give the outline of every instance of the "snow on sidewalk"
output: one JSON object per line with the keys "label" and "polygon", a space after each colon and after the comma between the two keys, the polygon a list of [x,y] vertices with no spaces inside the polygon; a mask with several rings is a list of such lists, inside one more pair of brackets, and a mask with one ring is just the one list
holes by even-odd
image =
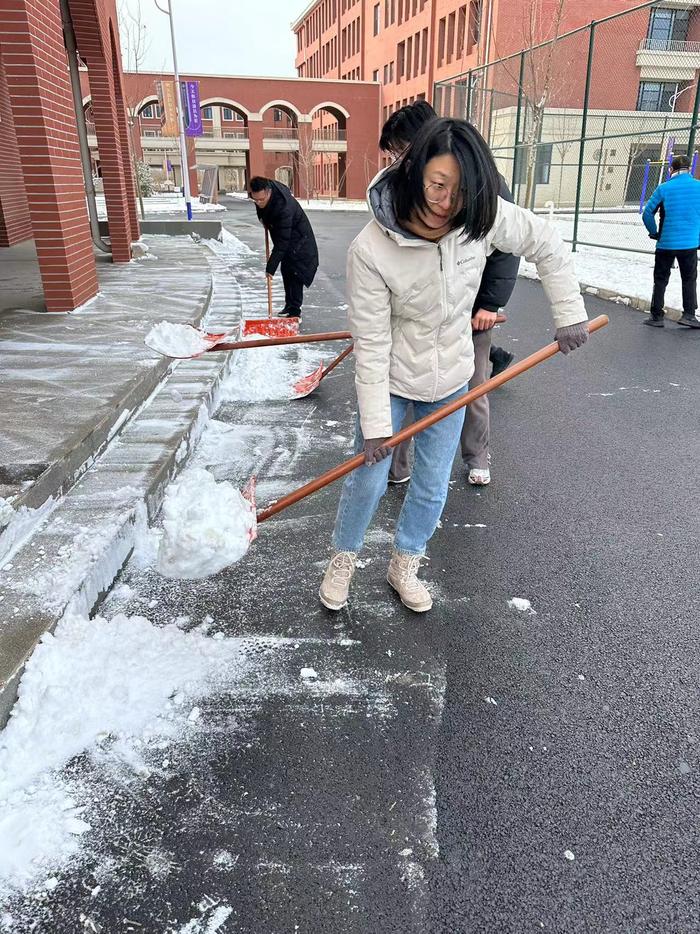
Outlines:
{"label": "snow on sidewalk", "polygon": [[[165,213],[180,212],[186,215],[186,205],[184,197],[180,195],[167,193],[154,195],[143,199],[144,208],[146,215],[152,215]],[[193,213],[211,213],[222,212],[227,209],[221,204],[201,203],[198,197],[194,197],[191,201]],[[98,214],[101,218],[105,218],[107,214],[104,195],[97,194],[96,199]]]}

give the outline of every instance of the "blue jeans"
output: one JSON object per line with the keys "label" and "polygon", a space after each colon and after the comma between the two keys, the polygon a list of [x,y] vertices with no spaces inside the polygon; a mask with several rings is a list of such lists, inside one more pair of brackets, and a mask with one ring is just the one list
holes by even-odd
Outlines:
{"label": "blue jeans", "polygon": [[[397,524],[394,543],[396,550],[407,554],[422,555],[437,526],[447,497],[450,475],[466,412],[463,407],[415,436],[414,468]],[[333,547],[340,551],[359,552],[363,546],[365,534],[387,485],[392,460],[390,456],[371,466],[363,465],[346,476],[341,495],[333,536]],[[466,386],[444,399],[431,403],[411,400],[391,394],[391,407],[393,434],[400,429],[409,404],[413,404],[416,421],[468,391]],[[355,452],[362,452],[364,441],[358,416],[356,425]]]}

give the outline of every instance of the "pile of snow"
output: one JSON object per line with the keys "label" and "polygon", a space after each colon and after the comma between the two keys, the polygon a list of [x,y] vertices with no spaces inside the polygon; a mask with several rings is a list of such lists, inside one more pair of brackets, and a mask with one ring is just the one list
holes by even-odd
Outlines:
{"label": "pile of snow", "polygon": [[236,259],[253,256],[255,255],[254,251],[246,244],[225,228],[222,229],[219,239],[209,239],[205,241],[207,246],[214,252],[222,256],[226,256]]}
{"label": "pile of snow", "polygon": [[159,628],[142,617],[117,616],[109,622],[102,618],[72,617],[61,622],[53,635],[47,633],[27,663],[12,716],[0,740],[0,891],[24,886],[49,869],[56,870],[79,849],[79,837],[90,830],[90,814],[77,804],[69,779],[57,774],[70,760],[84,753],[100,758],[106,747],[137,740],[136,745],[174,736],[187,729],[192,699],[204,696],[212,687],[229,679],[242,663],[240,644],[237,640],[213,640],[198,632],[183,632],[174,624]]}
{"label": "pile of snow", "polygon": [[0,527],[5,525],[14,517],[14,510],[11,504],[4,498],[0,497]]}
{"label": "pile of snow", "polygon": [[170,578],[201,579],[209,576],[240,560],[247,551],[255,531],[255,515],[253,507],[229,481],[217,482],[206,469],[194,467],[168,488],[163,507],[163,532],[158,553],[157,568],[162,575]]}
{"label": "pile of snow", "polygon": [[165,356],[176,358],[184,358],[196,356],[206,351],[213,343],[206,338],[205,333],[189,325],[177,324],[164,321],[151,328],[145,339],[146,345],[151,349]]}

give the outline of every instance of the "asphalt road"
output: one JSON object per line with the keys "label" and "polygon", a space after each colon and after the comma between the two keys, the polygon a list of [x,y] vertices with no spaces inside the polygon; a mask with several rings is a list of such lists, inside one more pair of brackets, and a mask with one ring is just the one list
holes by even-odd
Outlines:
{"label": "asphalt road", "polygon": [[[103,612],[141,613],[159,622],[186,615],[193,625],[211,617],[213,631],[250,640],[258,658],[252,680],[201,705],[207,729],[183,751],[175,774],[155,776],[112,805],[115,839],[106,843],[120,870],[102,881],[104,901],[89,915],[105,931],[209,931],[203,896],[232,909],[220,931],[239,934],[471,934],[475,932],[690,932],[700,929],[698,821],[700,807],[698,586],[700,418],[700,335],[671,325],[662,331],[643,327],[641,313],[586,297],[589,314],[608,313],[610,325],[569,358],[556,357],[498,391],[492,400],[492,485],[480,490],[469,487],[459,462],[426,573],[436,604],[427,616],[412,615],[395,600],[384,579],[392,529],[404,490],[392,487],[383,500],[347,610],[332,616],[316,600],[339,491],[334,486],[265,524],[244,561],[206,582],[174,583],[133,565],[122,575],[130,595],[108,599]],[[259,440],[215,470],[239,483],[257,468],[263,502],[315,476],[346,455],[354,405],[351,365],[344,365],[306,402],[224,403],[216,418]],[[345,251],[366,216],[315,212],[310,215],[319,240],[321,274],[306,298],[305,330],[341,327]],[[496,340],[522,358],[552,338],[552,323],[540,285],[520,279]],[[39,930],[71,933],[85,894],[77,880],[58,890]],[[230,203],[227,227],[259,250],[262,237],[249,204]],[[315,668],[320,681],[314,691],[298,688],[301,665]],[[532,614],[508,606],[513,596],[531,600]],[[168,854],[160,874],[144,851]],[[194,916],[202,926],[183,927]]]}

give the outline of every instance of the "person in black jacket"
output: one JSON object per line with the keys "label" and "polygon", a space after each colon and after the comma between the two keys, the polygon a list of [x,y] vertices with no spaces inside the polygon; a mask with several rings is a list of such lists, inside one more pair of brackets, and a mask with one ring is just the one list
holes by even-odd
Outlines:
{"label": "person in black jacket", "polygon": [[[503,348],[491,348],[491,332],[498,313],[507,303],[515,286],[520,258],[496,250],[488,257],[473,308],[472,317],[475,369],[469,388],[475,388],[487,379],[492,365],[491,376],[505,369],[515,357]],[[488,394],[468,406],[461,438],[461,455],[468,472],[468,482],[474,485],[485,485],[490,482],[489,451],[490,424]],[[399,160],[423,123],[437,116],[430,104],[421,100],[401,108],[391,115],[383,126],[379,143],[379,148]],[[397,446],[394,451],[389,478],[389,483],[400,484],[410,480],[410,440]],[[512,202],[513,198],[504,179],[500,177],[500,197]]]}
{"label": "person in black jacket", "polygon": [[257,217],[269,232],[273,246],[266,268],[266,275],[271,279],[280,266],[285,292],[285,306],[279,317],[300,317],[303,300],[303,288],[311,286],[318,267],[318,249],[311,225],[305,213],[286,185],[264,177],[256,176],[250,181],[250,196],[256,206]]}

